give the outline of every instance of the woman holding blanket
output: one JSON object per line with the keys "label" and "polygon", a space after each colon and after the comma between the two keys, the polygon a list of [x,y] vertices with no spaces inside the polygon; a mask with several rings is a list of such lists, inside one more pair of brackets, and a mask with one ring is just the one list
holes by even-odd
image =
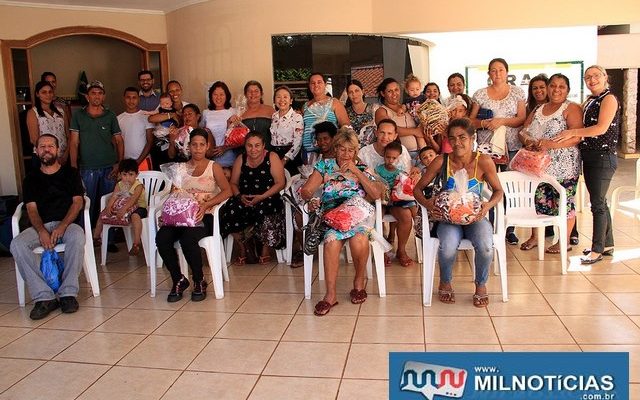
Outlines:
{"label": "woman holding blanket", "polygon": [[[360,148],[356,133],[352,130],[343,128],[334,138],[335,159],[323,159],[315,164],[314,171],[300,191],[301,196],[308,201],[310,209],[314,209],[320,206],[324,212],[334,209],[352,198],[366,198],[370,200],[378,199],[383,191],[380,183],[375,181],[372,171],[362,164],[357,163],[357,153]],[[367,298],[365,279],[365,267],[369,254],[369,240],[371,240],[375,217],[373,209],[365,219],[355,226],[345,231],[331,228],[324,235],[324,262],[326,293],[323,299],[315,305],[314,314],[320,316],[326,315],[332,307],[338,304],[336,289],[340,251],[348,239],[356,272],[353,283],[354,287],[350,294],[352,304],[362,304]],[[317,189],[323,185],[322,199],[312,199]]]}
{"label": "woman holding blanket", "polygon": [[174,247],[174,242],[179,241],[186,260],[192,270],[192,277],[194,282],[191,301],[203,301],[206,297],[206,290],[207,284],[202,273],[202,260],[200,248],[198,244],[199,240],[213,233],[213,217],[211,211],[213,207],[229,198],[232,192],[220,165],[206,158],[206,153],[209,148],[209,133],[203,129],[197,128],[190,132],[189,147],[191,158],[187,163],[188,167],[193,168],[193,172],[182,177],[182,190],[193,193],[200,206],[196,217],[196,221],[202,221],[204,226],[186,227],[162,226],[156,235],[156,244],[159,252],[164,262],[171,274],[172,282],[172,289],[167,298],[167,302],[175,302],[181,300],[184,291],[190,284],[187,278],[181,274],[177,253]]}
{"label": "woman holding blanket", "polygon": [[[455,295],[451,285],[453,267],[461,240],[465,238],[472,242],[475,252],[475,292],[472,303],[477,307],[486,307],[489,302],[486,285],[490,265],[493,259],[493,229],[490,222],[485,217],[486,213],[502,199],[503,191],[493,162],[490,157],[473,151],[475,131],[469,119],[456,119],[451,121],[447,129],[448,139],[453,149],[452,153],[438,156],[427,168],[414,190],[415,199],[428,210],[430,215],[436,220],[443,220],[442,210],[435,205],[435,198],[428,199],[424,196],[423,189],[446,169],[446,175],[442,177],[443,190],[455,190],[454,172],[464,169],[469,177],[467,190],[481,196],[484,184],[488,183],[493,191],[490,200],[482,203],[482,207],[470,225],[456,225],[444,222],[438,223],[437,234],[439,241],[438,257],[440,266],[439,301],[446,303],[455,303]],[[447,166],[443,167],[446,158]]]}

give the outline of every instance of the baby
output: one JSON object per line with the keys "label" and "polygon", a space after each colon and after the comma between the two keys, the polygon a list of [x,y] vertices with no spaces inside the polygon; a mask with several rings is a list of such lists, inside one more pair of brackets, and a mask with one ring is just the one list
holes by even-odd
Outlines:
{"label": "baby", "polygon": [[173,106],[173,102],[170,93],[164,93],[160,95],[159,103],[158,114],[167,114],[167,119],[163,120],[159,125],[165,128],[168,128],[172,126],[179,126],[179,122],[175,119],[170,116],[171,113],[176,113],[176,109]]}
{"label": "baby", "polygon": [[[414,74],[409,74],[404,82],[405,96],[405,101],[403,104],[403,108],[404,112],[408,112],[414,120],[417,126],[421,124],[417,111],[420,106],[426,99],[425,95],[422,92],[422,88],[420,80]],[[426,141],[422,138],[416,138],[418,148],[426,147]]]}

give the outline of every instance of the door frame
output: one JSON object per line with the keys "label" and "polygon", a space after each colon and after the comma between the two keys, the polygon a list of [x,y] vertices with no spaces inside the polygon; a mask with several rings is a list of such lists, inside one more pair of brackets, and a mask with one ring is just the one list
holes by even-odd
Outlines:
{"label": "door frame", "polygon": [[45,31],[23,40],[0,40],[0,52],[5,81],[5,85],[10,124],[10,129],[16,184],[18,195],[22,194],[22,181],[25,174],[22,156],[22,148],[19,117],[15,87],[15,78],[13,68],[12,49],[26,50],[29,69],[29,90],[33,90],[34,86],[30,60],[31,56],[30,50],[39,45],[48,41],[66,37],[84,35],[101,36],[122,41],[140,49],[143,53],[141,69],[148,69],[150,59],[149,52],[160,52],[161,87],[168,81],[169,71],[169,66],[167,48],[167,44],[149,43],[135,36],[125,32],[110,28],[87,26],[71,26]]}

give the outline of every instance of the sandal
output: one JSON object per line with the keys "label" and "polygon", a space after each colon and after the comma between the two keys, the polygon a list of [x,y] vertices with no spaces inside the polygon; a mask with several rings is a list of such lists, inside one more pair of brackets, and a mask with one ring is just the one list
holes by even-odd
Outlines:
{"label": "sandal", "polygon": [[483,295],[478,294],[474,294],[473,297],[473,305],[478,308],[485,308],[488,306],[489,302],[489,298],[488,294],[481,294]]}
{"label": "sandal", "polygon": [[[560,248],[556,243],[545,250],[545,253],[552,254],[560,254]],[[572,251],[572,247],[570,246],[568,247],[567,248],[567,252]]]}
{"label": "sandal", "polygon": [[455,303],[455,292],[452,290],[447,290],[439,289],[438,292],[439,300],[444,303],[447,304],[451,304]]}
{"label": "sandal", "polygon": [[521,244],[520,249],[524,251],[527,251],[537,247],[537,239],[533,240],[535,241],[529,240],[528,240]]}
{"label": "sandal", "polygon": [[93,238],[93,246],[96,247],[101,247],[102,243],[102,242],[101,238]]}
{"label": "sandal", "polygon": [[361,304],[365,302],[367,298],[367,293],[365,289],[358,290],[354,288],[350,292],[350,299],[353,305],[354,304]]}
{"label": "sandal", "polygon": [[408,256],[407,255],[397,256],[399,255],[395,256],[398,258],[399,262],[402,267],[408,267],[412,265],[414,261]]}
{"label": "sandal", "polygon": [[136,256],[139,254],[140,250],[140,244],[138,244],[134,243],[129,251],[129,256]]}
{"label": "sandal", "polygon": [[258,261],[259,264],[262,265],[269,263],[271,260],[271,256],[269,255],[265,255],[267,256],[259,256]]}
{"label": "sandal", "polygon": [[237,256],[235,261],[234,262],[235,265],[245,265],[246,263],[246,256]]}
{"label": "sandal", "polygon": [[315,306],[314,309],[314,314],[317,316],[322,316],[326,315],[330,311],[332,307],[336,306],[338,304],[337,300],[335,303],[331,304],[324,300],[320,300]]}
{"label": "sandal", "polygon": [[384,255],[384,261],[385,267],[387,267],[391,266],[392,262],[392,260],[391,256],[386,253]]}

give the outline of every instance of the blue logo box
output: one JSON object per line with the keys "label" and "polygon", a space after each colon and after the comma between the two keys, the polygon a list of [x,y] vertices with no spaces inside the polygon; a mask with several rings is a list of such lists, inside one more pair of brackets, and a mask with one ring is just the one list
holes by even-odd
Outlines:
{"label": "blue logo box", "polygon": [[411,353],[405,352],[392,352],[389,356],[389,399],[394,400],[432,400],[465,399],[479,400],[522,399],[629,400],[629,354],[605,352],[539,352],[535,353],[521,352],[494,353],[484,352]]}

